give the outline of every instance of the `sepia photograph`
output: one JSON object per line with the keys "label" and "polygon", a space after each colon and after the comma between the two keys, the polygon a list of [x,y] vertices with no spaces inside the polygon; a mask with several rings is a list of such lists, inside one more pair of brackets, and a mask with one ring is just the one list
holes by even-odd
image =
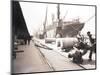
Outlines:
{"label": "sepia photograph", "polygon": [[89,70],[95,70],[96,68],[96,60],[97,62],[96,53],[96,20],[97,10],[96,5],[89,5],[61,3],[45,2],[34,1],[24,0],[26,1],[20,0],[11,0],[11,26],[12,40],[11,59],[11,70],[12,74],[28,74],[54,72],[65,72],[70,71]]}

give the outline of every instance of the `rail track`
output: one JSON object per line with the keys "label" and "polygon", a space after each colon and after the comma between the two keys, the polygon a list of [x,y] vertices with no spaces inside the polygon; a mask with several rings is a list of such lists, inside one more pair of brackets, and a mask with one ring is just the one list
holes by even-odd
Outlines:
{"label": "rail track", "polygon": [[[44,53],[41,52],[41,50],[39,50],[43,58],[43,59],[46,59],[44,60],[49,66],[54,71],[56,71],[55,67],[51,64],[51,62],[46,58],[46,56],[44,55]],[[83,70],[88,70],[83,66],[81,64],[77,64],[72,62],[71,63],[76,64],[77,66],[81,67]],[[69,58],[63,55],[64,55],[54,50],[52,50],[53,52],[57,53],[63,57],[67,59]],[[40,47],[40,49],[44,47]],[[46,48],[44,48],[45,49],[48,50]],[[71,59],[69,59],[70,61]],[[49,49],[48,49],[49,50]]]}
{"label": "rail track", "polygon": [[[51,50],[57,53],[63,57],[67,59],[72,60],[70,59],[66,56],[60,53],[59,52],[52,49],[46,45],[45,45],[41,43],[40,44],[38,47],[41,48],[48,50]],[[45,58],[45,62],[47,62],[47,63],[52,70],[55,71],[57,70],[52,66],[52,64],[50,62],[41,51],[42,50],[39,50],[43,58]],[[84,70],[87,70],[85,67],[80,64],[75,63],[71,62],[71,63],[75,64],[80,67]]]}

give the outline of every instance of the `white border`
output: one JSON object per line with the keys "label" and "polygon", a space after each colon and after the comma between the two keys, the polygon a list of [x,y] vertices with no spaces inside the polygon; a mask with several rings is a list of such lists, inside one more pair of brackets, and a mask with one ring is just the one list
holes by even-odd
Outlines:
{"label": "white border", "polygon": [[[10,49],[10,41],[11,43],[10,36],[11,35],[10,30],[11,28],[10,27],[11,21],[10,23],[11,18],[10,20],[11,17],[10,12],[10,0],[0,0],[0,75],[10,75],[10,53],[11,55],[10,51],[11,47]],[[99,59],[100,55],[100,49],[99,51],[100,47],[100,41],[99,43],[100,39],[99,40],[100,36],[99,34],[100,30],[100,13],[99,15],[100,11],[100,7],[99,2],[100,4],[99,0],[36,0],[34,1],[39,1],[54,2],[68,3],[79,4],[84,4],[97,5],[97,11],[98,9],[97,14],[98,12],[97,17],[97,28],[98,32],[97,37],[97,46],[98,44],[97,49],[97,70],[93,70],[81,71],[77,71],[61,72],[45,73],[35,74],[38,75],[57,75],[55,74],[62,75],[67,75],[65,74],[70,75],[76,74],[83,75],[88,75],[86,74],[93,75],[98,75],[100,73],[99,69],[100,71],[100,57]]]}

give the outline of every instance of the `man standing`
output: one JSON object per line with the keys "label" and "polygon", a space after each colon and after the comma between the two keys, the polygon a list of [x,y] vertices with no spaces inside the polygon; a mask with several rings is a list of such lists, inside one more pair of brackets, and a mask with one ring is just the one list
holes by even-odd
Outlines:
{"label": "man standing", "polygon": [[92,39],[92,35],[88,30],[87,34],[89,38],[91,44],[89,57],[89,61],[92,61],[92,53],[93,51],[96,52],[96,46],[95,39],[93,37]]}

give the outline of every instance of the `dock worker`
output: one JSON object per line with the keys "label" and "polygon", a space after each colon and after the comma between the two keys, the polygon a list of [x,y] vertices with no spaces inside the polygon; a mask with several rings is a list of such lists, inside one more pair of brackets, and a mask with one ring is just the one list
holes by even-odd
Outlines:
{"label": "dock worker", "polygon": [[31,39],[30,35],[27,39],[28,43],[29,46]]}
{"label": "dock worker", "polygon": [[93,50],[96,54],[96,42],[95,41],[97,40],[93,38],[91,33],[90,32],[89,30],[87,33],[87,35],[88,35],[91,46],[90,48],[89,61],[93,60],[92,59],[92,56]]}

